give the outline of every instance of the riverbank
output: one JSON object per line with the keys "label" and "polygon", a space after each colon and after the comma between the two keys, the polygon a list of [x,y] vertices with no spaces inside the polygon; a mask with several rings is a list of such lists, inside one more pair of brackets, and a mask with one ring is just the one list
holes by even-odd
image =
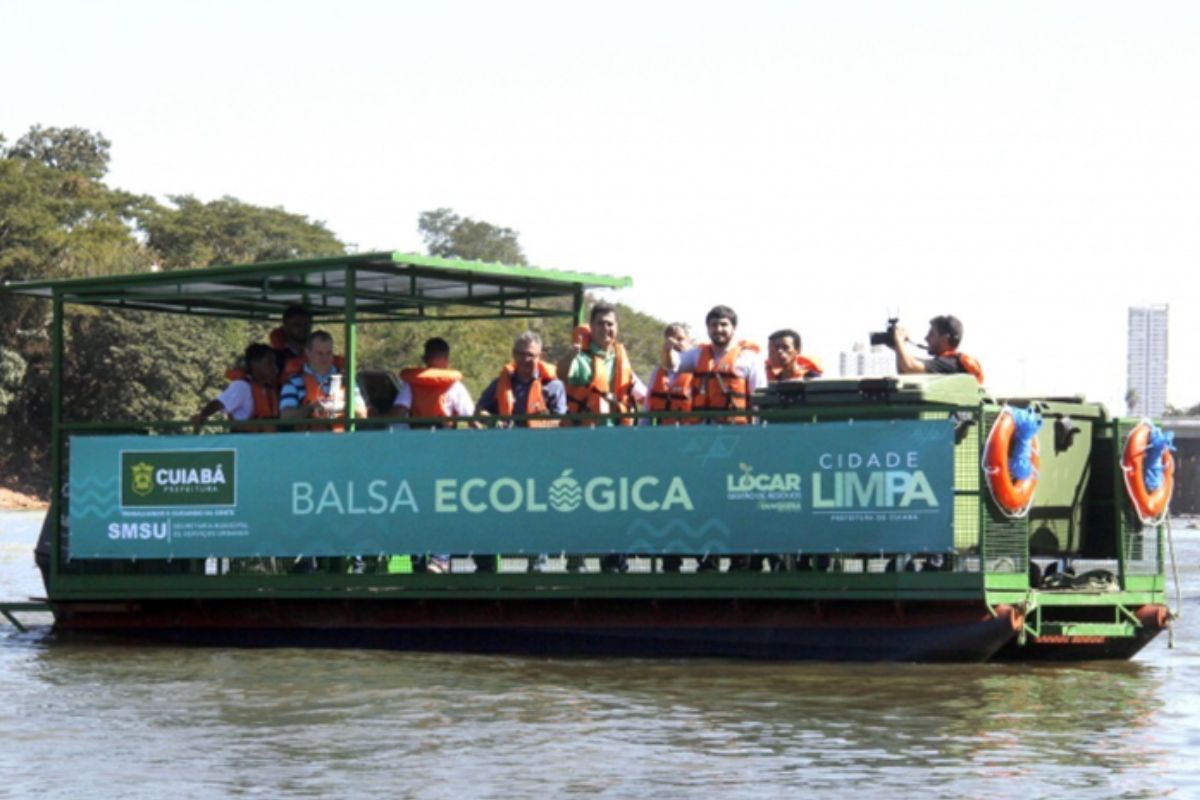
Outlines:
{"label": "riverbank", "polygon": [[25,492],[0,485],[0,509],[9,510],[32,510],[45,509],[49,506],[46,499]]}

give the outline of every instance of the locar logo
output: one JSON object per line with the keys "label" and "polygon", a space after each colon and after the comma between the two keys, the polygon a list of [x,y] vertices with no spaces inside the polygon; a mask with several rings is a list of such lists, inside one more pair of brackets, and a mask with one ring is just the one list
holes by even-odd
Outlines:
{"label": "locar logo", "polygon": [[726,473],[726,492],[728,500],[788,500],[799,501],[802,497],[802,476],[797,473],[755,473],[753,466],[742,461],[739,465],[740,473]]}
{"label": "locar logo", "polygon": [[167,451],[121,451],[121,507],[232,506],[236,502],[235,450]]}

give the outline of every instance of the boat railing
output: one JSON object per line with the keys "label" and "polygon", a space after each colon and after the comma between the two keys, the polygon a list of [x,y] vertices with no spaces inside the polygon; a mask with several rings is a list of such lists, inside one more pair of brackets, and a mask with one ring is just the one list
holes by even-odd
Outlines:
{"label": "boat railing", "polygon": [[[884,417],[955,421],[953,547],[950,551],[808,552],[636,553],[596,552],[585,547],[569,552],[453,553],[444,568],[453,577],[491,587],[494,580],[541,581],[550,576],[579,587],[600,581],[627,581],[629,586],[664,586],[683,592],[691,581],[747,589],[808,591],[855,590],[915,581],[926,589],[985,580],[989,586],[1020,591],[1029,587],[1029,575],[1045,568],[1056,556],[1035,553],[1031,559],[1030,541],[1048,511],[1016,519],[999,514],[987,496],[980,477],[980,456],[992,409],[923,406],[884,409],[842,408],[769,409],[753,411],[753,425],[801,424]],[[419,585],[423,589],[436,589],[438,576],[429,572],[429,553],[360,553],[356,555],[280,557],[226,557],[217,552],[206,558],[145,559],[70,559],[69,490],[60,502],[62,528],[58,574],[70,582],[93,577],[191,576],[201,580],[200,588],[224,591],[252,580],[277,587],[308,586],[333,579],[347,587]],[[1162,576],[1162,532],[1121,514],[1115,485],[1112,497],[1091,497],[1092,510],[1119,520],[1112,550],[1079,554],[1089,569],[1107,570],[1134,584]],[[204,443],[208,436],[196,436],[190,421],[166,420],[130,422],[62,422],[64,474],[72,437],[126,434],[176,437]],[[443,418],[415,419],[372,417],[350,422],[343,434],[303,431],[296,437],[354,435],[358,431],[392,429],[396,436],[426,436],[426,430],[399,431],[396,424],[444,423]],[[634,440],[645,425],[674,426],[684,417],[730,417],[732,412],[640,412],[623,415],[635,424],[627,429]],[[612,417],[577,414],[555,419],[576,428],[613,423]],[[480,415],[469,419],[482,425],[520,425],[535,418]],[[236,430],[236,423],[211,422],[203,430]],[[294,436],[288,433],[240,433],[247,436]],[[280,421],[282,430],[311,420]]]}
{"label": "boat railing", "polygon": [[[978,477],[980,441],[979,409],[914,407],[772,409],[752,411],[755,426],[871,418],[955,419],[962,429],[954,447],[954,549],[943,553],[895,551],[814,553],[798,549],[794,552],[700,553],[599,553],[582,548],[577,552],[544,553],[453,553],[446,568],[455,577],[504,576],[528,580],[549,575],[572,581],[593,581],[600,575],[613,574],[612,580],[694,581],[701,578],[775,588],[789,587],[819,590],[918,581],[932,587],[954,584],[956,576],[976,585],[983,575],[1024,577],[1028,568],[1028,526],[994,519],[987,512]],[[294,581],[307,586],[322,575],[352,587],[356,581],[400,583],[430,580],[428,553],[363,553],[350,556],[226,557],[217,552],[208,558],[71,560],[68,529],[63,531],[58,573],[69,583],[78,576],[195,576],[216,590],[222,578],[259,580],[285,587]],[[177,420],[127,422],[62,422],[65,466],[72,437],[124,434],[175,436],[201,442],[190,422]],[[312,431],[312,420],[280,420],[279,430],[310,425],[300,436],[354,435],[356,431],[395,429],[396,425],[444,424],[445,419],[370,417],[344,420],[349,430],[339,434]],[[717,419],[745,415],[726,411],[701,412],[637,412],[619,416],[631,420],[630,436],[645,425],[672,426],[698,418]],[[554,420],[576,428],[612,424],[614,418],[575,413]],[[479,415],[456,422],[517,426],[540,418]],[[237,423],[215,421],[204,424],[202,430],[236,430]],[[69,491],[64,493],[62,509],[69,512]],[[395,434],[421,436],[423,430]],[[245,433],[239,435],[296,435]]]}

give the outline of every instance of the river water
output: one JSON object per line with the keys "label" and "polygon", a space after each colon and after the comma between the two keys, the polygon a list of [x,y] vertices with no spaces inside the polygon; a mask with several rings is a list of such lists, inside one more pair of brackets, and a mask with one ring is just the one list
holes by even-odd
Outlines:
{"label": "river water", "polygon": [[[17,798],[420,797],[696,797],[867,796],[1120,798],[1200,797],[1200,532],[1177,522],[1175,534],[1184,588],[1184,612],[1172,650],[1163,635],[1131,662],[1049,666],[1011,665],[861,665],[496,657],[352,651],[249,650],[114,646],[55,640],[44,625],[23,634],[0,622],[0,796]],[[24,599],[42,590],[30,553],[43,515],[33,512],[0,512],[0,600]]]}

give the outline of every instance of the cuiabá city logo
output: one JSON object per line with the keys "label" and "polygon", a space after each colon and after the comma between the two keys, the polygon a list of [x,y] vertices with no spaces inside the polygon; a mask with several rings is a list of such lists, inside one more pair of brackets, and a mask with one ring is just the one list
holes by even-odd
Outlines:
{"label": "cuiab\u00e1 city logo", "polygon": [[131,487],[132,491],[136,494],[143,497],[150,494],[153,490],[154,486],[154,481],[153,477],[154,469],[153,465],[145,462],[141,462],[131,465],[131,476],[132,480]]}
{"label": "cuiab\u00e1 city logo", "polygon": [[235,450],[201,450],[197,451],[122,451],[121,456],[122,487],[121,506],[222,506],[233,505],[236,497]]}

